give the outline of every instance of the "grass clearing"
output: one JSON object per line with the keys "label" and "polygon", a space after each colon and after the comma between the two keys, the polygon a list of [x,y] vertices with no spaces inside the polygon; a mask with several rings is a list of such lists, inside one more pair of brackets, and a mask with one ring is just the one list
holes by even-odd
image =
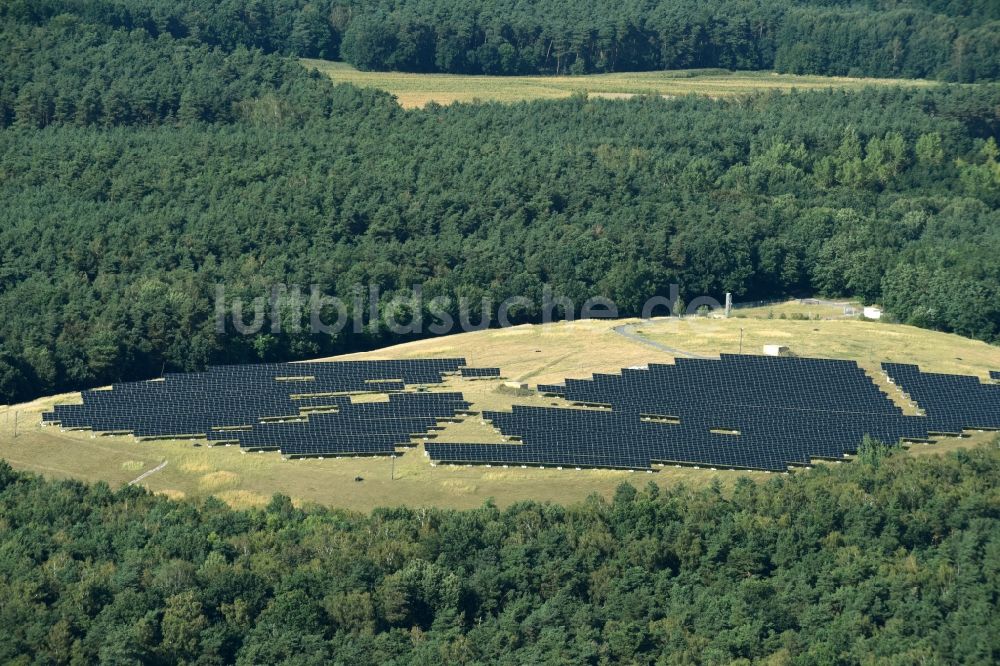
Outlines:
{"label": "grass clearing", "polygon": [[743,353],[760,354],[764,345],[771,344],[787,345],[796,355],[854,360],[871,373],[880,375],[879,363],[884,362],[917,363],[924,371],[975,375],[989,381],[989,370],[1000,368],[1000,348],[956,335],[925,330],[916,327],[855,319],[803,320],[768,318],[772,309],[762,308],[756,311],[744,311],[744,318],[717,319],[705,318],[665,319],[646,322],[637,327],[636,332],[651,340],[700,354],[739,353],[741,333]]}
{"label": "grass clearing", "polygon": [[494,101],[507,103],[527,100],[564,98],[578,92],[597,97],[617,99],[640,95],[680,96],[690,94],[725,97],[763,90],[801,90],[835,88],[855,89],[870,85],[917,86],[936,85],[933,81],[795,75],[770,72],[730,72],[723,70],[676,70],[645,72],[628,72],[574,76],[499,76],[359,71],[347,63],[302,58],[303,65],[319,70],[336,82],[380,89],[395,95],[403,108],[418,108],[432,102],[444,105],[459,102]]}
{"label": "grass clearing", "polygon": [[[718,479],[727,487],[743,476],[764,480],[766,473],[666,467],[656,473],[442,465],[432,467],[420,443],[395,458],[359,458],[284,460],[275,452],[245,453],[235,446],[210,447],[190,440],[136,441],[132,436],[100,436],[40,426],[40,413],[58,402],[78,402],[78,394],[66,394],[0,410],[0,455],[16,467],[55,477],[103,480],[115,488],[168,460],[167,467],[141,481],[148,489],[173,497],[201,498],[213,494],[236,507],[259,506],[277,492],[289,495],[298,503],[317,503],[360,510],[396,505],[470,508],[492,497],[501,506],[528,499],[574,502],[596,492],[608,497],[620,482],[702,485]],[[619,335],[612,329],[623,323],[635,323],[640,335],[680,349],[709,355],[739,350],[739,328],[744,328],[744,352],[760,354],[763,343],[787,344],[795,354],[856,359],[876,377],[878,359],[917,363],[925,370],[974,374],[984,378],[989,369],[1000,369],[1000,348],[956,336],[906,326],[839,318],[837,307],[825,313],[830,319],[795,320],[779,317],[801,311],[801,303],[737,311],[742,317],[725,320],[703,318],[569,322],[484,331],[424,340],[339,358],[372,359],[465,356],[472,365],[500,367],[505,379],[534,383],[558,382],[567,377],[587,378],[594,372],[617,372],[621,367],[672,361],[671,355]],[[525,396],[503,387],[503,380],[466,380],[451,377],[440,390],[461,390],[477,411],[507,409],[514,404],[567,406],[566,402],[533,394]],[[475,415],[440,432],[437,441],[501,442],[499,434]],[[923,455],[994,441],[996,433],[972,433],[969,437],[944,439],[933,445],[913,445],[912,454]],[[18,437],[13,439],[13,412],[19,420]]]}

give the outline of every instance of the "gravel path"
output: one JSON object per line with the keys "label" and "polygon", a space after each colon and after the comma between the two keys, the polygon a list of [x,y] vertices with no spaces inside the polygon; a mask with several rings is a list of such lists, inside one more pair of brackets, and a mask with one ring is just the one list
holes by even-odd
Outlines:
{"label": "gravel path", "polygon": [[139,483],[148,477],[160,471],[168,465],[168,461],[164,461],[156,467],[152,469],[145,472],[136,478],[130,481],[128,485],[135,485]]}
{"label": "gravel path", "polygon": [[[628,339],[669,354],[676,356],[699,359],[714,359],[714,357],[701,355],[671,347],[649,339],[635,332],[635,330],[638,324],[623,324],[613,328],[614,332]],[[648,325],[648,321],[642,325]]]}

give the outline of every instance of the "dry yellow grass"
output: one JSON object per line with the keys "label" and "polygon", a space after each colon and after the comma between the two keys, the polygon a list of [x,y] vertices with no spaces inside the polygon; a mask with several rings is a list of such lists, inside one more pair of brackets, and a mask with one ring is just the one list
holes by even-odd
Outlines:
{"label": "dry yellow grass", "polygon": [[[664,359],[663,353],[625,339],[613,331],[613,327],[626,321],[581,320],[572,322],[561,322],[543,326],[527,325],[466,333],[456,336],[426,339],[373,352],[346,355],[339,358],[406,358],[464,356],[472,366],[499,366],[505,379],[533,384],[557,382],[567,377],[588,377],[595,372],[615,372],[623,367]],[[481,382],[465,382],[463,386],[474,392]]]}
{"label": "dry yellow grass", "polygon": [[[209,447],[187,440],[137,442],[130,436],[93,437],[87,432],[62,432],[56,427],[39,427],[40,413],[58,402],[75,402],[79,396],[68,393],[0,410],[0,455],[17,468],[36,471],[52,477],[104,480],[117,487],[166,460],[168,465],[142,482],[148,489],[170,496],[196,498],[214,494],[236,507],[260,506],[276,491],[289,495],[299,504],[313,502],[361,510],[387,505],[473,507],[492,497],[500,506],[527,499],[572,502],[595,492],[609,496],[620,482],[701,485],[718,478],[727,486],[743,475],[767,479],[767,474],[668,467],[654,473],[611,471],[432,466],[419,443],[413,449],[402,449],[394,464],[389,458],[360,458],[284,460],[276,453],[244,453],[237,447]],[[952,335],[889,324],[837,319],[802,321],[772,318],[775,314],[799,312],[797,304],[742,311],[743,318],[624,321],[584,321],[476,332],[403,344],[377,351],[340,357],[376,359],[463,356],[476,366],[499,366],[507,379],[543,384],[653,362],[672,362],[670,355],[615,333],[613,327],[630,322],[645,336],[677,348],[708,354],[738,351],[740,327],[744,329],[744,352],[759,353],[762,344],[776,342],[788,345],[798,354],[857,359],[877,377],[875,362],[881,358],[917,363],[927,371],[972,373],[983,377],[988,369],[1000,369],[1000,348]],[[566,402],[533,394],[522,397],[501,387],[502,381],[472,381],[451,377],[441,389],[463,391],[475,410],[509,409],[512,404],[562,405]],[[476,416],[442,430],[437,441],[500,442],[502,436]],[[914,446],[914,453],[927,454],[990,441],[994,435],[978,433],[968,438],[944,440],[931,446]],[[19,437],[12,438],[13,411],[19,413]],[[835,308],[815,316],[840,316]]]}
{"label": "dry yellow grass", "polygon": [[203,474],[211,471],[212,467],[208,463],[201,461],[189,461],[180,465],[180,468],[185,472],[195,474]]}
{"label": "dry yellow grass", "polygon": [[230,471],[221,470],[202,475],[198,480],[199,487],[204,491],[216,493],[221,490],[233,487],[239,484],[239,475]]}
{"label": "dry yellow grass", "polygon": [[1000,349],[984,342],[969,340],[956,335],[930,331],[910,326],[852,319],[822,320],[791,320],[746,317],[725,319],[666,319],[642,323],[637,329],[638,333],[655,341],[705,355],[714,355],[721,352],[738,353],[742,328],[742,352],[760,354],[765,344],[787,345],[797,355],[855,360],[874,374],[879,374],[880,362],[918,363],[924,371],[976,375],[985,380],[989,379],[988,371],[1000,367]]}
{"label": "dry yellow grass", "polygon": [[252,507],[260,507],[266,505],[270,500],[270,496],[243,490],[227,490],[216,494],[217,497],[232,506],[245,508]]}
{"label": "dry yellow grass", "polygon": [[761,90],[821,89],[832,88],[858,88],[869,85],[918,86],[935,85],[931,81],[794,75],[769,72],[727,72],[719,70],[685,70],[642,72],[628,72],[579,76],[495,76],[385,72],[362,72],[345,63],[303,58],[302,63],[307,67],[317,69],[335,81],[384,90],[394,95],[404,108],[422,107],[431,102],[441,104],[482,101],[515,102],[524,100],[565,98],[575,93],[584,93],[596,97],[619,99],[639,95],[679,96],[689,94],[698,94],[714,97],[726,97]]}

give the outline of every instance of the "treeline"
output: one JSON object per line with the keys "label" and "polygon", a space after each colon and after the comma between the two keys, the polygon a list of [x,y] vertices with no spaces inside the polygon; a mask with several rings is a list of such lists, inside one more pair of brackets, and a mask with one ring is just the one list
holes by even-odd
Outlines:
{"label": "treeline", "polygon": [[60,16],[76,16],[88,24],[129,31],[142,30],[154,36],[164,35],[180,39],[191,39],[229,52],[241,47],[288,55],[306,55],[314,57],[336,58],[339,51],[339,38],[351,13],[351,2],[333,0],[170,0],[8,0],[0,4],[0,18],[12,22],[43,25]]}
{"label": "treeline", "polygon": [[411,508],[376,509],[369,516],[318,507],[298,508],[279,494],[262,510],[233,511],[216,499],[176,502],[137,488],[48,481],[0,466],[0,595],[0,659],[7,663],[389,664],[418,663],[749,663],[763,661],[798,664],[925,663],[994,664],[1000,656],[997,614],[1000,525],[995,498],[1000,462],[996,446],[942,456],[889,456],[756,483],[745,477],[724,491],[717,483],[703,489],[620,486],[611,501],[596,496],[571,507],[524,502],[502,510],[489,503],[470,511]]}
{"label": "treeline", "polygon": [[71,0],[15,0],[0,7],[0,18],[41,23],[66,12],[106,26],[195,39],[230,51],[240,46],[284,54],[345,60],[362,69],[489,74],[570,74],[688,68],[775,69],[786,72],[835,75],[932,78],[968,82],[1000,79],[1000,8],[988,0],[931,0],[851,2],[832,0],[680,0],[634,0],[618,3],[555,0],[489,3],[467,0],[251,0],[98,0],[82,3]]}
{"label": "treeline", "polygon": [[13,25],[4,30],[0,50],[0,60],[4,66],[4,76],[0,81],[0,127],[14,126],[40,128],[55,124],[109,127],[135,125],[177,124],[192,121],[218,122],[251,121],[265,115],[277,116],[286,121],[322,113],[323,95],[315,100],[319,109],[299,98],[297,108],[290,105],[286,98],[296,95],[295,86],[319,89],[308,80],[314,77],[293,61],[268,56],[240,47],[228,53],[191,41],[179,41],[164,35],[154,39],[144,30],[129,32],[82,23],[78,17],[61,16],[45,27]]}
{"label": "treeline", "polygon": [[[544,284],[580,305],[595,294],[614,298],[622,315],[638,314],[645,300],[680,284],[684,300],[728,291],[745,300],[804,294],[852,295],[885,303],[898,319],[995,342],[1000,340],[1000,162],[994,137],[1000,134],[1000,86],[871,89],[749,96],[739,100],[637,98],[629,101],[575,99],[514,105],[462,105],[405,112],[386,94],[336,85],[272,56],[242,51],[226,54],[164,36],[116,33],[100,40],[73,21],[38,29],[8,28],[0,40],[4,78],[0,143],[0,402],[222,362],[293,359],[354,350],[395,341],[382,320],[332,337],[291,330],[216,334],[215,285],[225,285],[227,301],[265,297],[273,284],[317,285],[349,302],[356,286],[379,285],[385,300],[421,283],[425,306],[435,296],[449,297],[456,321],[458,296],[478,304],[523,295],[536,303],[512,312],[515,321],[538,321]],[[196,75],[212,94],[187,87]],[[196,54],[218,67],[198,68]]]}
{"label": "treeline", "polygon": [[1000,26],[995,7],[970,16],[950,16],[933,13],[919,6],[895,5],[892,9],[857,5],[827,6],[822,2],[802,4],[779,0],[748,2],[728,0],[665,2],[585,3],[551,0],[545,2],[492,5],[456,0],[443,5],[435,0],[384,2],[381,11],[362,12],[351,20],[342,34],[341,57],[361,69],[500,74],[579,74],[599,72],[697,68],[724,68],[738,70],[776,69],[783,72],[835,75],[932,78],[967,82],[1000,79]]}
{"label": "treeline", "polygon": [[802,74],[923,78],[933,78],[961,82],[994,81],[1000,78],[1000,21],[967,23],[944,16],[913,10],[874,12],[861,9],[834,9],[798,8],[788,12],[779,31],[773,66],[778,71]]}

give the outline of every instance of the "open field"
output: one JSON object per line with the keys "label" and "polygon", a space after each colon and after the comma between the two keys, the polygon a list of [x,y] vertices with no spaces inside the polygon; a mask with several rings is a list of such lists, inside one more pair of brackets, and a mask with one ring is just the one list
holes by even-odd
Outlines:
{"label": "open field", "polygon": [[700,354],[739,353],[742,328],[742,349],[744,353],[760,354],[765,344],[787,345],[796,355],[855,360],[872,375],[879,374],[880,362],[918,363],[924,371],[976,375],[985,380],[989,379],[989,370],[1000,367],[1000,349],[983,342],[909,326],[853,319],[807,320],[784,319],[775,311],[774,318],[768,318],[772,311],[769,307],[751,311],[735,311],[742,316],[728,319],[712,319],[696,318],[652,320],[638,326],[636,332],[649,339]]}
{"label": "open field", "polygon": [[317,69],[335,81],[384,90],[396,96],[400,104],[406,108],[421,107],[432,101],[441,104],[480,101],[514,102],[524,100],[564,98],[579,92],[598,97],[622,98],[640,94],[673,96],[699,94],[715,97],[724,97],[762,90],[857,88],[870,85],[919,86],[934,85],[933,81],[791,75],[768,72],[728,72],[724,70],[680,70],[649,72],[629,72],[576,76],[494,76],[360,71],[346,63],[302,58],[304,66]]}
{"label": "open field", "polygon": [[[276,453],[243,453],[236,447],[206,447],[187,440],[138,442],[129,436],[99,436],[39,426],[39,413],[56,402],[76,402],[75,393],[0,409],[0,455],[17,468],[33,470],[53,477],[104,480],[117,487],[166,462],[166,467],[141,481],[147,488],[175,497],[202,497],[213,494],[236,506],[260,505],[276,492],[288,494],[298,502],[314,502],[361,510],[383,505],[473,507],[492,497],[500,506],[527,499],[572,502],[595,492],[608,496],[620,482],[700,485],[718,479],[727,486],[743,475],[763,480],[765,473],[666,467],[655,473],[613,471],[431,466],[420,446],[407,450],[393,462],[389,459],[355,458],[285,461]],[[672,361],[671,355],[616,334],[614,327],[633,322],[639,334],[683,350],[708,354],[738,351],[740,327],[744,329],[744,352],[757,353],[765,343],[787,344],[797,354],[856,359],[872,372],[878,359],[919,363],[924,370],[976,374],[985,378],[987,370],[1000,368],[1000,348],[956,336],[892,324],[836,319],[790,320],[775,312],[800,312],[800,305],[738,311],[741,317],[724,320],[701,318],[612,321],[595,320],[484,331],[415,342],[340,358],[399,358],[465,356],[473,366],[500,366],[506,379],[535,383],[557,382],[566,377],[588,377],[593,372],[613,372],[625,366]],[[553,405],[562,401],[505,388],[501,381],[449,379],[441,389],[463,391],[476,410],[509,408],[513,404]],[[439,441],[501,441],[497,433],[474,417],[441,431]],[[911,448],[922,455],[991,441],[996,435],[979,434]],[[835,306],[829,311],[803,314],[838,316]],[[13,438],[14,412],[18,414],[18,438]]]}

